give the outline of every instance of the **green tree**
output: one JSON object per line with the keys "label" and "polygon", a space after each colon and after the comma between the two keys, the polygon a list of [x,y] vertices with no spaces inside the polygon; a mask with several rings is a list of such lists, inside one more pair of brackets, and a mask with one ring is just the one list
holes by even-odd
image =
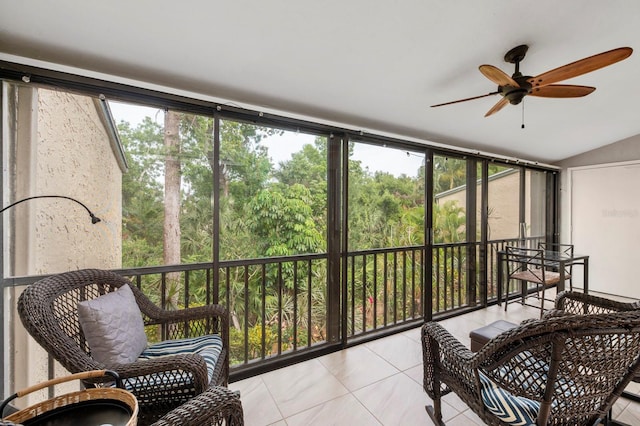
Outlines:
{"label": "green tree", "polygon": [[281,185],[259,191],[247,206],[249,213],[248,225],[251,233],[258,237],[260,253],[268,257],[317,252],[323,248],[324,240],[322,232],[317,228],[312,215],[312,199],[309,189],[299,183],[289,186]]}
{"label": "green tree", "polygon": [[122,214],[123,266],[128,267],[148,266],[161,263],[162,255],[162,226],[163,204],[163,190],[160,180],[162,173],[161,154],[162,128],[147,117],[135,130],[126,122],[121,122],[118,127],[128,166],[128,171],[122,177]]}
{"label": "green tree", "polygon": [[440,243],[452,243],[463,242],[466,238],[465,229],[466,220],[465,211],[462,207],[458,206],[456,201],[447,201],[443,204],[434,204],[434,241],[436,244]]}
{"label": "green tree", "polygon": [[220,151],[220,203],[219,207],[220,215],[220,240],[219,255],[222,260],[247,258],[257,256],[255,236],[251,235],[246,225],[247,221],[251,218],[246,207],[255,195],[265,188],[271,177],[273,167],[269,158],[267,148],[259,143],[266,137],[279,133],[271,129],[263,128],[249,124],[223,120],[221,124],[220,133],[221,142]]}
{"label": "green tree", "polygon": [[295,184],[299,184],[304,186],[308,189],[310,197],[313,219],[326,228],[327,192],[327,145],[326,138],[322,137],[318,137],[313,145],[309,144],[305,144],[300,151],[292,154],[292,158],[288,161],[280,163],[278,169],[274,171],[273,176],[280,184],[290,186]]}
{"label": "green tree", "polygon": [[434,193],[440,193],[466,184],[466,159],[452,158],[440,156],[434,156]]}

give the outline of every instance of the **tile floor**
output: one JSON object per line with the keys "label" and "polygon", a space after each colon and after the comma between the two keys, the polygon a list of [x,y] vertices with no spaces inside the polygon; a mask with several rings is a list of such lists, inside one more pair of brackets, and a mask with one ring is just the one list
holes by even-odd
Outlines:
{"label": "tile floor", "polygon": [[[422,356],[420,342],[420,329],[416,328],[402,333],[353,347],[348,349],[230,384],[231,389],[241,391],[246,426],[292,426],[333,425],[364,426],[433,425],[424,407],[431,402],[422,388]],[[506,314],[501,307],[497,306],[440,322],[463,343],[469,345],[469,331],[499,319],[517,322],[527,318],[535,318],[540,314],[537,309],[512,303]],[[450,426],[482,425],[481,420],[452,392],[443,398],[444,421]],[[640,425],[640,405],[620,398],[614,406],[614,418],[630,425]],[[634,383],[632,391],[640,393],[640,386]]]}

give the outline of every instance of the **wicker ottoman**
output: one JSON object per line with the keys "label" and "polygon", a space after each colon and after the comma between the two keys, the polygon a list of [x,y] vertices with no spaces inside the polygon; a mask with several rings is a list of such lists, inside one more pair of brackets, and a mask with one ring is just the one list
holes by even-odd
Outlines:
{"label": "wicker ottoman", "polygon": [[471,345],[470,349],[474,352],[476,352],[482,348],[489,340],[497,336],[503,332],[518,326],[519,325],[503,320],[498,320],[488,325],[474,330],[470,332]]}

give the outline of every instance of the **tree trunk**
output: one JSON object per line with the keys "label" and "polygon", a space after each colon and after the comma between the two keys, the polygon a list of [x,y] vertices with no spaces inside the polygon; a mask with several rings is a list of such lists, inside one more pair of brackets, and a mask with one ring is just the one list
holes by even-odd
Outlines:
{"label": "tree trunk", "polygon": [[[171,111],[165,112],[164,129],[165,165],[164,200],[164,222],[163,233],[164,265],[181,264],[181,251],[180,244],[181,240],[180,217],[180,198],[181,166],[179,157],[180,149],[179,127],[180,117],[179,113]],[[176,308],[178,302],[179,274],[169,274],[167,285],[167,300],[170,307]]]}

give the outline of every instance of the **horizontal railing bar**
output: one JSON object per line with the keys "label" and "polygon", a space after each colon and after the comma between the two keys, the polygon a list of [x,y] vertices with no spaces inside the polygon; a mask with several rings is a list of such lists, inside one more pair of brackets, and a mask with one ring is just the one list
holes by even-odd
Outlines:
{"label": "horizontal railing bar", "polygon": [[296,261],[328,259],[328,253],[314,253],[312,254],[306,254],[287,256],[247,259],[220,261],[220,267],[233,267],[249,265],[257,265],[277,263],[295,262]]}
{"label": "horizontal railing bar", "polygon": [[[138,285],[147,280],[165,282],[170,273],[180,274],[180,296],[185,306],[197,302],[193,293],[204,289],[208,295],[219,285],[219,301],[235,308],[232,312],[241,336],[237,342],[239,351],[230,372],[232,381],[258,374],[341,349],[343,344],[326,342],[326,325],[317,309],[327,309],[322,303],[312,305],[312,293],[326,291],[326,283],[317,280],[313,272],[318,267],[323,268],[328,256],[327,252],[287,256],[221,261],[215,265],[221,273],[219,283],[212,283],[214,262],[114,269],[113,272],[129,277]],[[477,282],[473,295],[469,293],[467,274],[480,269],[478,264],[468,267],[469,260],[482,261],[480,256],[468,258],[469,251],[485,248],[481,243],[467,242],[433,245],[433,257],[427,258],[425,245],[361,250],[346,253],[342,258],[347,265],[349,290],[347,318],[340,319],[350,324],[345,345],[350,346],[416,327],[423,323],[425,316],[422,294],[432,287],[434,300],[433,318],[441,319],[484,307],[476,304],[469,306],[469,301],[480,300],[481,286],[486,285],[487,303],[496,303],[495,284],[495,253],[506,245],[523,242],[522,237],[489,241],[486,245],[487,283]],[[53,274],[6,278],[1,282],[3,287],[27,285]],[[433,276],[424,276],[424,262],[433,262]],[[277,306],[267,317],[265,300],[269,297]],[[258,344],[249,348],[250,333],[257,333]],[[284,319],[284,303],[290,303],[291,315]],[[526,237],[525,242],[532,244],[544,237]],[[250,303],[258,307],[258,311],[251,313]],[[270,344],[265,337],[269,332],[273,334]],[[163,295],[159,295],[164,307]],[[207,295],[205,303],[211,303]]]}

